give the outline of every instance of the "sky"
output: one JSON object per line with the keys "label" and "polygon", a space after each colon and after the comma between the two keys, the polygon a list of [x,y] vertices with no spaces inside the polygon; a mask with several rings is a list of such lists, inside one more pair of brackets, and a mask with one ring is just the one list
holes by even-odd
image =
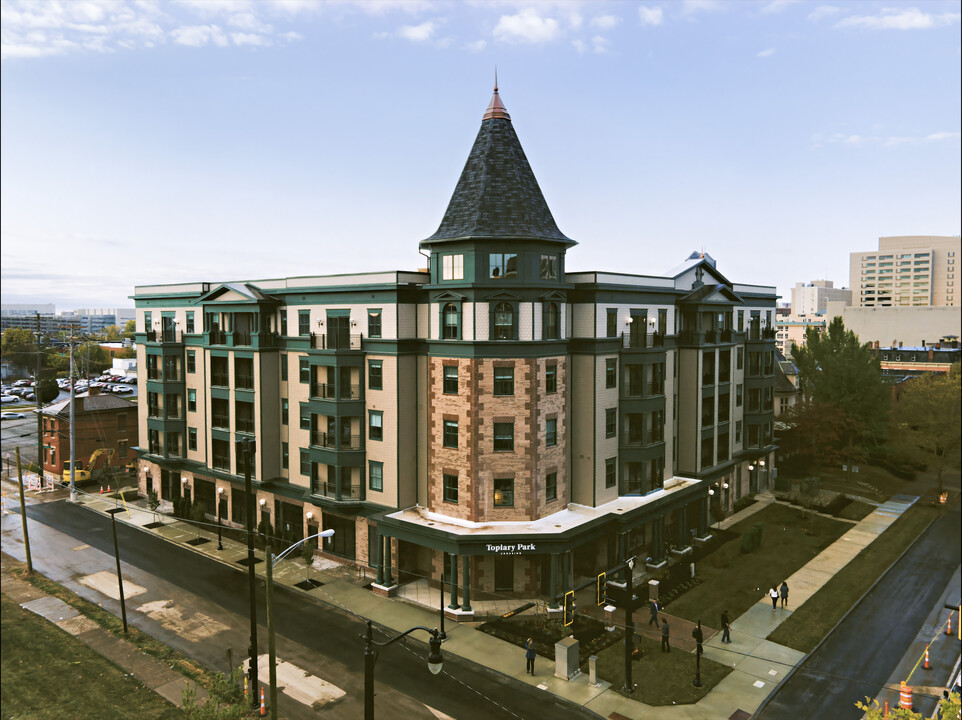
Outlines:
{"label": "sky", "polygon": [[0,245],[3,303],[55,303],[58,311],[84,307],[131,307],[134,285],[415,269],[426,265],[417,244],[437,229],[490,100],[496,68],[501,96],[560,230],[579,243],[567,253],[566,269],[662,274],[695,250],[709,252],[732,282],[775,286],[786,302],[795,283],[824,278],[848,286],[849,252],[874,249],[879,235],[960,235],[961,2],[798,0],[594,2],[211,0],[3,1],[0,10]]}

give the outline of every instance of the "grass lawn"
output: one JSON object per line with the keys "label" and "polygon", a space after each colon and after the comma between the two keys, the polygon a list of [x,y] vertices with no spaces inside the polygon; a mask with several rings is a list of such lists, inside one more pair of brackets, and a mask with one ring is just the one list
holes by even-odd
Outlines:
{"label": "grass lawn", "polygon": [[598,654],[597,669],[599,677],[611,683],[613,691],[653,706],[694,703],[703,697],[733,669],[703,657],[701,661],[701,688],[692,687],[695,665],[695,654],[675,649],[668,653],[661,653],[660,642],[644,637],[636,636],[635,645],[640,651],[640,658],[632,663],[632,681],[638,686],[632,694],[622,692],[625,680],[624,645],[620,642],[613,644]]}
{"label": "grass lawn", "polygon": [[839,512],[837,516],[842,519],[856,520],[857,521],[866,517],[877,508],[875,506],[859,501],[853,501]]}
{"label": "grass lawn", "polygon": [[810,652],[857,600],[914,540],[941,511],[931,506],[914,505],[910,509],[844,567],[815,594],[778,627],[767,639],[803,652]]}
{"label": "grass lawn", "polygon": [[0,716],[4,719],[61,720],[96,718],[104,720],[135,718],[146,720],[172,720],[185,717],[181,711],[76,639],[44,619],[24,609],[3,595],[0,622],[2,633],[2,672]]}
{"label": "grass lawn", "polygon": [[[772,504],[728,529],[739,536],[722,545],[696,565],[696,575],[702,581],[665,607],[667,613],[695,622],[700,618],[707,627],[719,629],[722,610],[728,609],[734,620],[758,601],[772,584],[779,584],[849,529],[852,524],[817,516],[805,518],[800,510],[778,504]],[[764,524],[761,546],[749,554],[741,554],[741,537],[754,523]]]}

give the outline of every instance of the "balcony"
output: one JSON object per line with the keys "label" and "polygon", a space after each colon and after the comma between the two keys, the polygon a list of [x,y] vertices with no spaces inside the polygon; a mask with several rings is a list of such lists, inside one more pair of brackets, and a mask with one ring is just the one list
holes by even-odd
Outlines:
{"label": "balcony", "polygon": [[220,455],[214,454],[212,457],[212,467],[219,470],[230,471],[230,459],[229,455]]}
{"label": "balcony", "polygon": [[219,429],[224,429],[229,430],[229,416],[223,415],[214,414],[212,417],[212,428]]}
{"label": "balcony", "polygon": [[360,385],[342,385],[339,390],[335,384],[329,383],[311,383],[311,398],[329,399],[356,400],[360,398]]}
{"label": "balcony", "polygon": [[235,388],[239,389],[254,390],[254,379],[253,375],[243,374],[235,374]]}
{"label": "balcony", "polygon": [[361,435],[344,435],[339,438],[335,433],[331,433],[315,431],[311,433],[311,445],[315,447],[319,447],[340,450],[361,450]]}
{"label": "balcony", "polygon": [[232,338],[232,346],[246,346],[251,345],[251,333],[246,331],[235,331],[231,334]]}
{"label": "balcony", "polygon": [[213,345],[227,345],[227,333],[219,330],[211,330],[208,334],[208,344]]}
{"label": "balcony", "polygon": [[663,347],[665,343],[665,335],[662,333],[638,333],[638,334],[627,332],[629,333],[622,333],[622,348],[627,349],[641,349],[657,347]]}
{"label": "balcony", "polygon": [[255,431],[255,422],[253,418],[235,418],[236,432],[253,434]]}
{"label": "balcony", "polygon": [[352,485],[341,485],[340,490],[340,498],[337,497],[337,488],[336,483],[330,482],[314,482],[312,489],[312,494],[332,498],[343,500],[363,500],[361,493],[362,486],[358,484]]}
{"label": "balcony", "polygon": [[354,335],[332,334],[323,334],[311,333],[311,348],[322,350],[351,350],[358,351],[362,349],[362,336],[359,334]]}
{"label": "balcony", "polygon": [[146,338],[147,342],[157,342],[165,344],[181,344],[183,341],[183,335],[182,331],[171,329],[166,329],[160,332],[153,330],[146,331]]}
{"label": "balcony", "polygon": [[211,385],[221,387],[229,387],[229,375],[226,373],[220,373],[214,372],[211,376]]}
{"label": "balcony", "polygon": [[148,417],[156,418],[160,418],[162,416],[161,409],[158,404],[148,404]]}
{"label": "balcony", "polygon": [[750,341],[756,341],[775,340],[775,329],[771,327],[760,328],[756,326],[751,326],[748,330],[747,337],[746,339]]}

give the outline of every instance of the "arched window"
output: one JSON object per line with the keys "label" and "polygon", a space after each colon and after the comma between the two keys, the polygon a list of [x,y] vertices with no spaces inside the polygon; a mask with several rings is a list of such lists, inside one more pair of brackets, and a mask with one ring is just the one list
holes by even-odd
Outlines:
{"label": "arched window", "polygon": [[442,339],[459,339],[460,333],[460,314],[457,306],[453,303],[449,303],[444,306],[442,313],[442,322],[443,320],[442,335]]}
{"label": "arched window", "polygon": [[547,340],[553,340],[560,339],[560,315],[558,303],[553,302],[544,303],[543,316],[543,338]]}
{"label": "arched window", "polygon": [[494,309],[493,336],[494,340],[509,340],[514,338],[514,312],[512,306],[508,303],[503,302],[497,304]]}

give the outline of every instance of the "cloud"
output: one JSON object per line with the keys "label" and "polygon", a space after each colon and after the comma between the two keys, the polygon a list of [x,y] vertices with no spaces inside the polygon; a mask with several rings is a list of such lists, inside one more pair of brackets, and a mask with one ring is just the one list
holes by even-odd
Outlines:
{"label": "cloud", "polygon": [[938,132],[927,135],[924,139],[929,142],[948,140],[954,140],[958,141],[962,135],[962,133],[956,132]]}
{"label": "cloud", "polygon": [[602,54],[608,52],[608,40],[602,36],[596,35],[591,38],[593,51],[598,54]]}
{"label": "cloud", "polygon": [[766,58],[770,57],[775,54],[775,48],[768,48],[760,51],[756,53],[756,57],[761,58]]}
{"label": "cloud", "polygon": [[493,32],[495,39],[511,42],[512,41],[534,43],[548,42],[556,39],[562,34],[557,19],[540,16],[537,11],[532,8],[527,8],[514,15],[505,15],[501,16]]}
{"label": "cloud", "polygon": [[465,47],[469,51],[474,53],[483,51],[486,47],[487,43],[484,39],[481,39],[476,41],[468,43]]}
{"label": "cloud", "polygon": [[236,46],[243,46],[245,45],[266,47],[272,44],[271,40],[261,35],[250,33],[231,33],[230,35],[231,39]]}
{"label": "cloud", "polygon": [[606,30],[612,29],[620,23],[621,19],[620,17],[606,14],[592,18],[590,22],[591,26],[599,29]]}
{"label": "cloud", "polygon": [[222,47],[228,44],[227,37],[219,27],[215,25],[203,25],[199,26],[185,26],[177,28],[171,31],[171,36],[176,44],[194,47],[203,47],[210,43]]}
{"label": "cloud", "polygon": [[835,25],[836,29],[851,27],[875,30],[908,30],[927,29],[957,23],[962,17],[959,13],[945,13],[938,16],[923,12],[914,7],[905,9],[891,8],[883,9],[880,14],[869,16],[852,16],[844,18]]}
{"label": "cloud", "polygon": [[825,5],[816,7],[808,16],[809,21],[816,22],[824,18],[836,15],[841,11],[839,7]]}
{"label": "cloud", "polygon": [[638,11],[640,21],[643,26],[657,26],[662,24],[663,20],[663,11],[661,7],[653,7],[639,6]]}
{"label": "cloud", "polygon": [[838,144],[853,147],[881,146],[889,148],[918,146],[924,143],[953,142],[958,143],[962,137],[962,133],[941,131],[922,136],[890,136],[868,135],[837,133],[829,135],[815,134],[812,139],[812,147],[816,148],[826,145]]}
{"label": "cloud", "polygon": [[765,14],[777,13],[782,11],[791,5],[796,4],[800,0],[773,0],[761,9],[761,12]]}
{"label": "cloud", "polygon": [[435,21],[427,21],[416,26],[406,25],[399,28],[397,32],[398,36],[413,42],[424,42],[429,40],[433,37],[439,26]]}
{"label": "cloud", "polygon": [[682,7],[682,15],[692,15],[701,12],[714,12],[722,9],[722,3],[718,0],[683,0]]}

